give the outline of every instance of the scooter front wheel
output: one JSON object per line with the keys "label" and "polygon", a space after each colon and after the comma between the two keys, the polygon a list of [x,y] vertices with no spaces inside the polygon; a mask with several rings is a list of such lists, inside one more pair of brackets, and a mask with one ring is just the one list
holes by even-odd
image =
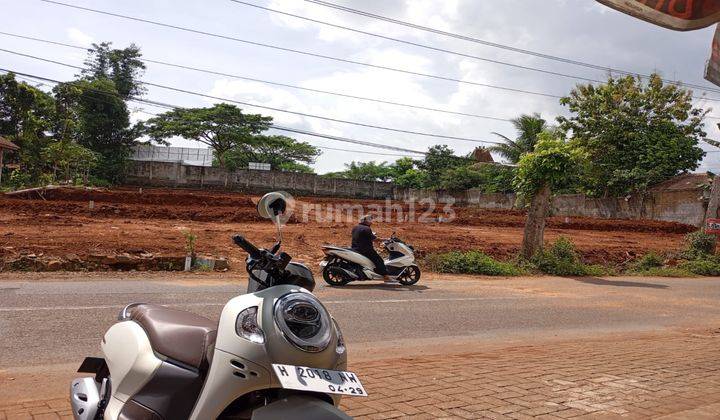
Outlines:
{"label": "scooter front wheel", "polygon": [[419,267],[412,265],[414,266],[409,266],[405,268],[403,272],[397,279],[400,284],[407,286],[414,285],[419,281],[421,274]]}
{"label": "scooter front wheel", "polygon": [[323,278],[326,283],[332,286],[343,286],[350,282],[350,280],[340,267],[338,267],[333,264],[329,264],[323,268]]}

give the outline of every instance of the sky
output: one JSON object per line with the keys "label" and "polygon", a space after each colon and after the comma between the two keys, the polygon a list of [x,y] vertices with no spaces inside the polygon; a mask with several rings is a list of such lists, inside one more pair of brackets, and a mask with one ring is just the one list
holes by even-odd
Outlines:
{"label": "sky", "polygon": [[[136,43],[146,58],[300,87],[504,119],[537,112],[550,121],[568,112],[555,98],[437,79],[304,55],[92,13],[36,0],[1,0],[0,31],[84,46],[109,40],[116,49]],[[589,0],[331,0],[348,7],[501,44],[644,74],[658,71],[664,78],[712,87],[702,76],[709,55],[713,28],[683,33],[667,30],[633,18]],[[191,1],[187,0],[62,0],[68,3],[291,49],[465,81],[561,96],[582,80],[536,72],[427,49],[310,22],[226,0]],[[149,63],[142,80],[226,99],[370,125],[484,141],[499,141],[494,131],[514,138],[513,125],[503,121],[395,106],[158,65]],[[479,57],[592,79],[604,79],[608,73],[434,34],[328,8],[302,0],[242,0],[249,3],[352,28]],[[243,111],[273,116],[278,125],[420,151],[437,144],[445,144],[464,155],[483,143],[400,133],[242,105]],[[350,151],[324,150],[313,166],[318,173],[342,170],[349,161],[391,161],[412,154],[294,134],[295,138],[322,147],[345,149]],[[0,48],[76,65],[84,63],[84,51],[0,35]],[[71,80],[77,70],[0,51],[0,67],[59,80]],[[150,86],[144,98],[185,107],[211,106],[216,100]],[[131,103],[133,121],[149,118],[164,109]],[[709,153],[698,170],[720,170],[720,153]],[[707,119],[706,128],[709,138],[720,139],[717,120]],[[206,147],[192,140],[173,139],[173,146]],[[720,102],[699,99],[697,105],[705,107],[720,106]],[[720,93],[708,93],[707,98],[720,98]]]}

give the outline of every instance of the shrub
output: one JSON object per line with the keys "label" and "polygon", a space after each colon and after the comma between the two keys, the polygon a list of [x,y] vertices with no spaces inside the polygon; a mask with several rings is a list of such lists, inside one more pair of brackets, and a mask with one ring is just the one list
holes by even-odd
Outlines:
{"label": "shrub", "polygon": [[649,270],[662,267],[664,265],[664,261],[662,257],[657,254],[653,252],[649,252],[636,261],[631,265],[631,271],[638,272],[645,272]]}
{"label": "shrub", "polygon": [[682,269],[694,274],[704,276],[720,276],[720,259],[713,256],[708,256],[705,258],[700,258],[683,262],[678,266]]}
{"label": "shrub", "polygon": [[30,174],[26,172],[16,169],[10,175],[8,182],[8,184],[12,189],[16,190],[24,188],[30,186],[31,181],[30,180]]}
{"label": "shrub", "polygon": [[522,274],[522,270],[511,263],[501,262],[481,252],[476,251],[459,252],[455,251],[450,253],[434,254],[427,257],[426,262],[433,271],[444,273],[461,274],[475,274],[505,276],[513,276]]}
{"label": "shrub", "polygon": [[544,273],[553,275],[566,276],[602,275],[607,274],[606,270],[600,266],[589,266],[582,263],[578,256],[573,243],[568,239],[564,237],[560,237],[549,247],[547,247],[540,251],[532,258],[532,262],[537,269]]}
{"label": "shrub", "polygon": [[715,246],[715,235],[707,234],[701,231],[697,231],[687,234],[684,239],[686,247],[685,254],[691,258],[700,256],[713,254]]}

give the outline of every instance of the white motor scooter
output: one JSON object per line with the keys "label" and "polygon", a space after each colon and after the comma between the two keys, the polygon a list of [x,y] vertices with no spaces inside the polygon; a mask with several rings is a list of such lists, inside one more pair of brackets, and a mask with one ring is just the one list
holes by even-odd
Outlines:
{"label": "white motor scooter", "polygon": [[224,306],[218,323],[192,313],[152,304],[130,304],[120,312],[119,321],[108,330],[100,343],[104,358],[86,358],[78,372],[93,373],[94,377],[79,378],[71,382],[70,393],[73,415],[76,420],[105,420],[246,419],[350,419],[337,407],[342,395],[367,396],[366,392],[356,375],[346,371],[347,354],[340,328],[324,306],[311,292],[315,285],[312,273],[304,265],[291,262],[288,254],[280,251],[280,215],[285,212],[286,200],[282,193],[268,193],[259,201],[258,210],[261,216],[272,219],[278,226],[278,241],[271,250],[259,249],[240,235],[233,237],[234,242],[248,253],[246,268],[250,277],[247,294],[233,298]]}
{"label": "white motor scooter", "polygon": [[[383,276],[375,272],[375,265],[371,260],[350,248],[339,247],[325,244],[322,248],[326,258],[319,264],[323,269],[323,279],[331,286],[342,286],[352,281],[382,280]],[[403,285],[413,285],[419,281],[421,273],[415,261],[414,248],[397,237],[393,231],[391,237],[382,241],[384,247],[389,253],[389,258],[384,260],[389,276]]]}

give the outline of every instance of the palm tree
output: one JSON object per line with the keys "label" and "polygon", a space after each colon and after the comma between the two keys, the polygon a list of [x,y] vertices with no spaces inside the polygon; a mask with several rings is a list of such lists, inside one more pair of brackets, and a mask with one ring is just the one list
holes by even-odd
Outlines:
{"label": "palm tree", "polygon": [[533,151],[539,134],[548,128],[547,123],[538,112],[531,115],[523,114],[518,117],[511,120],[518,134],[517,138],[513,140],[504,135],[494,132],[492,133],[503,139],[504,143],[488,148],[492,152],[496,152],[513,164],[517,163],[522,155]]}

